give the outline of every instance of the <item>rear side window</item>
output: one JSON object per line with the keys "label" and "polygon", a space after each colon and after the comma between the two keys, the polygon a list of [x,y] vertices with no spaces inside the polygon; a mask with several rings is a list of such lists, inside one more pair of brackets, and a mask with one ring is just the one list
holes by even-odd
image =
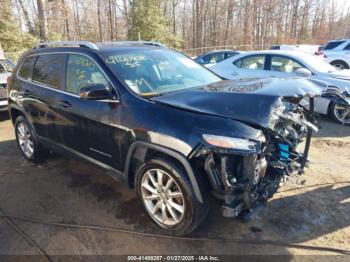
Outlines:
{"label": "rear side window", "polygon": [[246,57],[234,62],[235,65],[240,68],[245,69],[260,70],[264,70],[265,59],[265,55],[252,55],[254,56],[250,56]]}
{"label": "rear side window", "polygon": [[33,81],[47,85],[54,88],[59,88],[60,86],[60,80],[62,69],[63,67],[64,69],[65,54],[51,54],[47,55],[39,55],[34,67],[32,79]]}
{"label": "rear side window", "polygon": [[324,48],[324,50],[328,50],[333,49],[344,43],[346,41],[331,41],[333,42],[328,42],[328,43]]}
{"label": "rear side window", "polygon": [[346,50],[350,50],[350,43],[343,49]]}
{"label": "rear side window", "polygon": [[30,56],[32,57],[27,57],[22,64],[20,70],[19,68],[18,76],[26,80],[28,80],[31,74],[34,65],[35,59],[36,61],[36,56]]}
{"label": "rear side window", "polygon": [[103,84],[108,85],[108,81],[102,72],[94,61],[87,57],[83,55],[76,54],[72,54],[68,56],[66,72],[66,85],[65,90],[70,93],[75,94],[79,94],[82,87],[88,86],[92,84]]}

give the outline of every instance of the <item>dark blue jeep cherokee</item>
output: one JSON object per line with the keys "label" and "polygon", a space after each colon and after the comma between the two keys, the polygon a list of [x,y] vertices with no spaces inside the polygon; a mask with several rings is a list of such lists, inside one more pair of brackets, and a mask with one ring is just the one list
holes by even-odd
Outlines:
{"label": "dark blue jeep cherokee", "polygon": [[304,167],[307,151],[301,152],[296,150],[304,137],[310,138],[310,130],[315,128],[309,113],[299,102],[307,95],[317,94],[319,90],[310,81],[294,79],[276,79],[248,80],[235,82],[223,80],[200,65],[180,53],[152,43],[134,42],[94,44],[87,42],[52,42],[38,45],[23,55],[9,80],[9,110],[14,125],[19,148],[25,158],[34,162],[42,161],[50,150],[84,159],[106,169],[106,173],[134,187],[150,218],[171,234],[183,235],[192,231],[205,219],[209,194],[221,200],[223,216],[232,217],[252,209],[256,203],[268,200],[276,191],[283,176]]}

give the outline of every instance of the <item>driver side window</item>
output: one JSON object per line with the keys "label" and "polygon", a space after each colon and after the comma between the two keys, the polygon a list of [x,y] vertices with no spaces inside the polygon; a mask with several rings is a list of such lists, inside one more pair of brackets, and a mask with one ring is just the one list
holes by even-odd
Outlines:
{"label": "driver side window", "polygon": [[102,72],[93,60],[83,55],[75,54],[70,54],[67,61],[66,76],[66,84],[65,91],[74,94],[79,95],[81,88],[87,86],[91,84],[108,84],[108,80],[105,77]]}

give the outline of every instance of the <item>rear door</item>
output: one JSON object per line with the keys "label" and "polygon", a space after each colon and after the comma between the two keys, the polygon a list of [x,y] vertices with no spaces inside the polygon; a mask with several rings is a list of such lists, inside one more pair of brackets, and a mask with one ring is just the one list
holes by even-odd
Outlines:
{"label": "rear door", "polygon": [[55,141],[60,141],[59,129],[57,128],[60,118],[57,111],[52,105],[54,105],[58,99],[58,95],[61,91],[62,85],[63,68],[65,60],[65,55],[52,53],[53,54],[40,54],[27,57],[21,66],[18,73],[18,78],[22,83],[20,84],[21,88],[20,94],[23,106],[28,115],[29,115],[30,121],[34,126],[37,133],[40,137],[46,138]]}
{"label": "rear door", "polygon": [[268,76],[268,72],[266,70],[266,55],[262,54],[258,54],[256,55],[252,55],[246,56],[240,59],[233,62],[232,70],[230,73],[230,78],[228,79],[235,79],[256,78],[263,78]]}

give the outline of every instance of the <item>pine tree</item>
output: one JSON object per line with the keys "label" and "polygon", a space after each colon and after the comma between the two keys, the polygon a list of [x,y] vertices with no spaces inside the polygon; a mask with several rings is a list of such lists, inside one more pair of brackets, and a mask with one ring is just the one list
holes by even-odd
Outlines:
{"label": "pine tree", "polygon": [[131,23],[130,27],[128,31],[128,40],[139,40],[139,36],[142,40],[157,41],[166,44],[172,44],[181,41],[175,35],[171,33],[170,28],[168,25],[166,17],[163,14],[160,7],[160,0],[133,0],[131,4]]}
{"label": "pine tree", "polygon": [[[4,52],[22,52],[28,49],[34,45],[38,40],[30,34],[22,32],[19,27],[19,26],[14,23],[11,10],[11,0],[0,0],[1,11],[0,20],[0,45]],[[16,60],[17,56],[12,58]]]}

